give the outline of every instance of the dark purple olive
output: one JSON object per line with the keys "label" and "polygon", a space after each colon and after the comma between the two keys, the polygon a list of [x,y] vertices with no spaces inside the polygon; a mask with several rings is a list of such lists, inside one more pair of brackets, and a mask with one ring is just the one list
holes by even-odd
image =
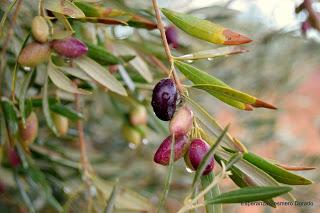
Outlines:
{"label": "dark purple olive", "polygon": [[[163,141],[157,150],[154,156],[154,162],[155,162],[162,165],[168,165],[170,160],[171,146],[172,140],[172,136],[169,136]],[[176,137],[175,136],[174,153],[174,161],[176,161],[182,157],[186,152],[188,148],[189,142],[188,137],[185,135],[181,135]]]}
{"label": "dark purple olive", "polygon": [[[194,139],[190,144],[188,152],[187,151],[185,160],[188,167],[192,167],[189,169],[196,170],[197,170],[202,160],[207,153],[209,151],[210,147],[206,142],[200,139]],[[213,156],[210,160],[203,173],[203,175],[207,175],[208,174],[213,170],[214,166],[214,161]]]}
{"label": "dark purple olive", "polygon": [[178,48],[178,34],[177,30],[174,26],[171,26],[167,27],[165,32],[168,44],[172,46],[174,48]]}
{"label": "dark purple olive", "polygon": [[77,39],[72,37],[70,37],[63,39],[59,40],[55,40],[52,42],[52,46],[57,53],[63,56],[70,58],[75,58],[83,55],[87,53],[88,49],[88,47],[81,41]]}
{"label": "dark purple olive", "polygon": [[177,91],[175,83],[170,79],[162,79],[155,87],[153,91],[152,100],[151,104],[155,113],[158,118],[164,121],[170,121],[173,116],[175,112],[176,108],[177,95]]}

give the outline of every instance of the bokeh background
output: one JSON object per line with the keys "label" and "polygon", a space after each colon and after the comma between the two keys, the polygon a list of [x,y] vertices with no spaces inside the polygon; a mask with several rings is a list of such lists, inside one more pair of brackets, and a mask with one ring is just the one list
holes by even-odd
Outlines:
{"label": "bokeh background", "polygon": [[[253,42],[247,45],[248,53],[211,60],[195,61],[193,64],[224,80],[235,88],[269,101],[278,107],[277,111],[258,109],[252,112],[245,112],[228,107],[203,92],[191,93],[191,97],[197,100],[224,126],[231,123],[231,134],[240,139],[251,151],[284,164],[309,166],[318,167],[320,160],[320,62],[319,58],[320,50],[320,39],[318,30],[310,29],[304,34],[301,30],[302,22],[306,20],[307,14],[304,10],[297,15],[294,8],[302,2],[297,0],[236,0],[158,0],[162,7],[167,7],[174,10],[185,12],[208,19],[245,34],[252,38]],[[162,123],[163,133],[150,130],[144,144],[135,149],[130,148],[122,136],[121,130],[123,114],[118,112],[114,106],[114,102],[103,93],[96,93],[90,102],[85,108],[86,122],[85,130],[90,159],[98,174],[105,179],[110,180],[120,179],[121,185],[126,186],[149,198],[152,202],[156,203],[161,195],[167,171],[167,167],[159,166],[153,162],[153,154],[167,134],[166,124]],[[266,207],[245,207],[238,205],[225,205],[225,212],[273,212],[277,213],[314,212],[320,212],[320,174],[318,169],[299,173],[314,181],[314,184],[307,186],[296,186],[293,193],[299,201],[313,201],[314,205],[310,207],[280,207],[273,209]],[[183,160],[175,164],[172,184],[168,199],[165,205],[167,212],[176,212],[181,206],[182,200],[188,191],[193,177],[187,172]],[[207,49],[212,49],[217,46],[193,38],[178,30],[179,42],[179,48],[173,51],[175,55]],[[61,148],[53,150],[65,154],[69,159],[78,160],[79,156],[77,149],[77,143],[73,140],[67,141],[51,138],[49,143],[53,146],[57,145]],[[119,27],[113,29],[114,36],[119,40],[137,36],[130,27]],[[142,29],[139,33],[139,38],[156,43],[156,48],[161,49],[161,42],[157,31],[148,33]],[[122,1],[129,8],[144,9],[150,9],[152,1]],[[15,185],[8,170],[0,168],[0,180],[7,188]],[[1,194],[0,199],[3,203],[10,202],[13,206],[18,201],[7,194]],[[236,187],[230,180],[226,180],[221,187],[222,191],[227,191]],[[46,143],[48,132],[42,131],[43,139],[36,143],[40,144]],[[71,178],[73,173],[60,168],[62,173]],[[320,2],[314,4],[315,10],[320,9]],[[7,4],[6,0],[1,0],[1,7]],[[158,69],[149,65],[152,70]],[[30,7],[34,6],[31,0]],[[149,96],[151,91],[146,91]],[[25,8],[26,12],[31,8]],[[26,15],[25,19],[31,18]],[[70,133],[75,130],[71,128]]]}

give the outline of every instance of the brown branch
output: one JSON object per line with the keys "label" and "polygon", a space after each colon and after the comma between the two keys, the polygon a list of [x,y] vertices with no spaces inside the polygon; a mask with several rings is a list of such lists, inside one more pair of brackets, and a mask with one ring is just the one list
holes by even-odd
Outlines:
{"label": "brown branch", "polygon": [[[88,159],[86,146],[85,142],[84,129],[83,121],[80,119],[78,119],[76,124],[79,136],[80,154],[80,160],[83,171],[84,176],[85,178],[89,178],[93,171],[91,167],[90,163]],[[75,103],[76,111],[80,112],[81,114],[82,110],[80,96],[80,95],[75,93],[74,95],[75,99]],[[75,84],[76,85],[77,85],[76,81]]]}
{"label": "brown branch", "polygon": [[309,15],[309,20],[312,26],[319,31],[320,31],[320,23],[319,16],[316,11],[315,12],[312,6],[313,1],[311,0],[304,0],[304,6],[307,11],[308,11]]}
{"label": "brown branch", "polygon": [[178,77],[174,68],[174,60],[171,53],[170,48],[167,41],[165,33],[165,28],[164,26],[161,18],[159,6],[157,0],[152,0],[153,4],[153,6],[156,16],[158,29],[159,29],[163,45],[164,45],[165,52],[171,67],[173,76],[173,80],[174,80],[180,93],[183,93],[184,91],[183,85],[181,83],[179,78]]}

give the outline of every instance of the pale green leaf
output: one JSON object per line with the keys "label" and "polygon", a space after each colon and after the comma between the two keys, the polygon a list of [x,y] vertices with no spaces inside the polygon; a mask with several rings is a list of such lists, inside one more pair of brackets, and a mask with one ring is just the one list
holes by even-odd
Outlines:
{"label": "pale green leaf", "polygon": [[228,47],[223,47],[215,49],[199,51],[199,52],[192,53],[177,57],[176,57],[173,59],[180,60],[189,60],[206,59],[211,60],[217,57],[229,56],[230,55],[237,54],[241,53],[248,52],[248,50],[240,46],[226,46]]}
{"label": "pale green leaf", "polygon": [[78,66],[91,77],[96,81],[113,92],[117,93],[118,94],[126,96],[127,94],[126,90],[125,89],[119,81],[111,74],[110,74],[108,70],[93,60],[87,57],[82,57],[74,60],[74,63]]}
{"label": "pale green leaf", "polygon": [[44,0],[44,8],[48,10],[63,14],[71,17],[72,18],[81,18],[85,17],[85,15],[78,7],[68,0],[62,0],[64,1],[58,0]]}
{"label": "pale green leaf", "polygon": [[264,200],[279,196],[279,195],[287,193],[293,189],[291,187],[283,186],[271,187],[273,186],[264,186],[262,187],[247,187],[232,191],[221,194],[213,199],[209,201],[205,201],[208,203],[233,203],[250,202]]}
{"label": "pale green leaf", "polygon": [[49,63],[48,66],[48,74],[52,82],[59,88],[65,91],[72,93],[87,95],[91,94],[91,92],[81,89],[77,88],[68,77],[61,72],[56,66],[51,63]]}

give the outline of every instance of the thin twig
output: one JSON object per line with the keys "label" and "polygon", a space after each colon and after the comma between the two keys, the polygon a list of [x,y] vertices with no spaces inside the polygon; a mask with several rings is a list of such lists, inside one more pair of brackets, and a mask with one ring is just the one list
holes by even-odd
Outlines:
{"label": "thin twig", "polygon": [[4,72],[6,61],[6,55],[7,49],[12,38],[14,30],[13,32],[13,30],[16,23],[17,16],[22,4],[23,0],[18,0],[15,11],[14,11],[11,24],[8,27],[8,31],[7,36],[4,41],[2,46],[2,50],[0,56],[1,60],[0,69],[0,96],[2,96],[2,83]]}
{"label": "thin twig", "polygon": [[[85,141],[84,130],[83,120],[79,119],[77,121],[77,128],[79,136],[80,153],[80,157],[81,165],[83,169],[83,173],[85,178],[89,178],[92,171],[88,158],[87,153]],[[75,99],[75,103],[76,111],[78,111],[80,114],[82,111],[80,97],[80,95],[76,93],[74,95]],[[76,83],[75,84],[76,86]]]}
{"label": "thin twig", "polygon": [[175,82],[180,93],[183,93],[184,91],[183,85],[181,83],[179,78],[178,77],[174,68],[174,59],[172,56],[169,45],[168,44],[165,33],[165,28],[164,26],[161,18],[159,6],[157,0],[152,0],[153,4],[153,6],[156,16],[158,28],[159,29],[163,45],[164,45],[165,52],[167,57],[170,64],[170,71],[171,71],[173,75],[173,79]]}

